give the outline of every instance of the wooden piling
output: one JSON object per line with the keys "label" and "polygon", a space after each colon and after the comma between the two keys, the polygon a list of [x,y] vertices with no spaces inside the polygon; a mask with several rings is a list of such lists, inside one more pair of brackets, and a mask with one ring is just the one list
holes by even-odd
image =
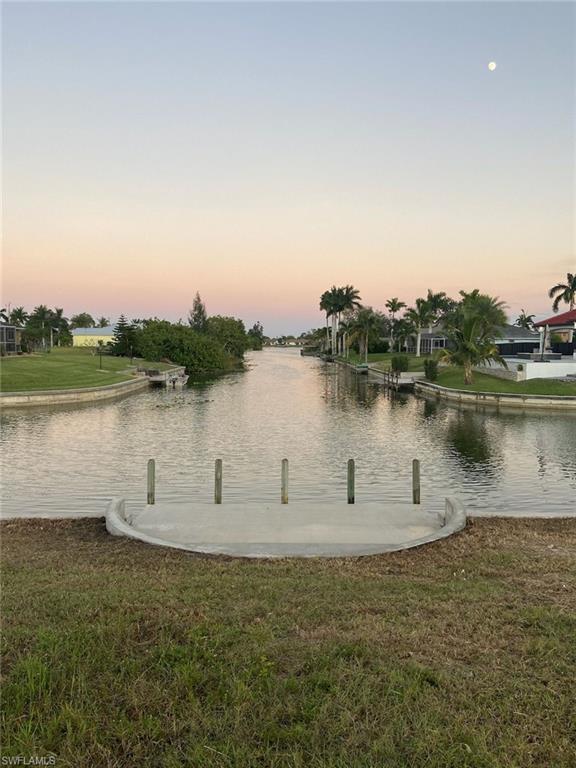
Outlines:
{"label": "wooden piling", "polygon": [[281,470],[281,504],[288,504],[288,488],[289,470],[288,459],[282,459]]}
{"label": "wooden piling", "polygon": [[155,459],[149,459],[147,465],[147,505],[155,505]]}
{"label": "wooden piling", "polygon": [[215,464],[215,485],[214,498],[215,504],[222,504],[222,460],[220,459],[216,459]]}
{"label": "wooden piling", "polygon": [[349,459],[347,466],[347,498],[348,504],[355,504],[355,463],[354,459]]}
{"label": "wooden piling", "polygon": [[413,504],[420,504],[421,495],[420,476],[420,463],[418,459],[414,459],[412,463],[412,490]]}

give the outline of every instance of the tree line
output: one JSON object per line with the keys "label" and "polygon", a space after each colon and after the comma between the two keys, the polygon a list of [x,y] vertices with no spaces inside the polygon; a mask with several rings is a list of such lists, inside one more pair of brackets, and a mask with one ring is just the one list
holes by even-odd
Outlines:
{"label": "tree line", "polygon": [[[264,342],[264,329],[259,320],[247,331],[242,320],[232,317],[219,315],[209,316],[204,303],[197,292],[186,321],[171,322],[159,318],[135,319],[129,320],[123,313],[114,326],[113,336],[108,344],[98,344],[104,352],[117,356],[140,357],[150,360],[166,360],[187,367],[188,373],[228,369],[239,363],[247,350],[261,350]],[[51,309],[41,304],[29,313],[22,307],[17,307],[8,312],[2,310],[2,321],[22,329],[21,344],[24,352],[47,351],[54,346],[70,346],[73,342],[72,330],[79,328],[105,328],[110,326],[110,319],[106,317],[95,318],[89,313],[85,312],[66,318],[62,308]]]}

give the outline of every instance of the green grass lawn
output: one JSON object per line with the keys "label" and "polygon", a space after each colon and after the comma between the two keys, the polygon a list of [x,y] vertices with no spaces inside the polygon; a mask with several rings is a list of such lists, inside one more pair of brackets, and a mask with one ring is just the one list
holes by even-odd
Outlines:
{"label": "green grass lawn", "polygon": [[477,520],[457,536],[414,550],[358,559],[250,561],[194,556],[107,535],[102,520],[58,521],[3,522],[3,756],[55,754],[56,766],[254,768],[573,768],[576,749],[573,715],[576,707],[576,520]]}
{"label": "green grass lawn", "polygon": [[[390,370],[392,356],[400,353],[370,353],[368,356],[368,363],[373,367],[385,371]],[[407,355],[409,362],[409,371],[424,371],[424,362],[427,358],[427,356],[416,357],[414,354]],[[364,363],[364,357],[350,350],[348,361],[354,363]]]}
{"label": "green grass lawn", "polygon": [[99,370],[99,355],[89,348],[60,348],[54,347],[51,352],[28,355],[2,357],[0,364],[0,391],[6,392],[90,387],[112,384],[130,379],[137,366],[147,366],[163,370],[169,368],[169,364],[155,363],[134,359],[131,366],[129,359],[105,355],[101,356],[103,370]]}
{"label": "green grass lawn", "polygon": [[464,385],[462,369],[443,367],[439,369],[439,377],[435,383],[442,386],[473,391],[550,395],[565,395],[576,396],[576,382],[567,382],[544,379],[534,379],[522,382],[515,382],[475,372],[473,376],[473,383],[469,385]]}

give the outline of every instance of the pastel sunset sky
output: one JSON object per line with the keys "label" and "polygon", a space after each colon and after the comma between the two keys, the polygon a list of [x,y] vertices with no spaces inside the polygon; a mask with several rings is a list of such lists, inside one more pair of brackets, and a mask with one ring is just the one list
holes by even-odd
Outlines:
{"label": "pastel sunset sky", "polygon": [[198,289],[212,313],[235,314],[250,324],[260,318],[269,334],[297,332],[322,324],[318,296],[333,284],[353,283],[366,303],[380,309],[391,295],[410,302],[430,288],[452,294],[476,287],[507,300],[513,318],[521,307],[537,315],[551,314],[546,290],[576,268],[574,218],[575,145],[574,4],[566,2],[240,3],[4,3],[3,8],[3,237],[3,304],[63,306],[68,315],[85,310],[95,315],[184,318]]}

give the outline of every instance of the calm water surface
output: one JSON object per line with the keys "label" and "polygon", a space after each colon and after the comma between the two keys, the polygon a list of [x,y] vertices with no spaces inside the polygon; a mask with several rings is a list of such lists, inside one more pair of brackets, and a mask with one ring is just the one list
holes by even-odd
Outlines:
{"label": "calm water surface", "polygon": [[134,505],[145,502],[146,462],[150,456],[157,459],[157,495],[160,500],[212,500],[214,458],[224,460],[224,500],[273,500],[279,497],[280,460],[286,456],[290,461],[290,499],[346,499],[346,461],[351,456],[357,460],[357,499],[409,501],[411,490],[410,465],[413,457],[422,460],[422,502],[435,509],[442,508],[444,496],[454,494],[463,498],[473,511],[491,514],[505,513],[576,514],[576,414],[476,411],[405,395],[391,395],[377,382],[299,354],[297,350],[268,350],[248,356],[250,369],[179,392],[155,390],[104,405],[6,412],[2,419],[2,516],[64,515],[69,516],[103,515],[108,498],[120,494]]}

